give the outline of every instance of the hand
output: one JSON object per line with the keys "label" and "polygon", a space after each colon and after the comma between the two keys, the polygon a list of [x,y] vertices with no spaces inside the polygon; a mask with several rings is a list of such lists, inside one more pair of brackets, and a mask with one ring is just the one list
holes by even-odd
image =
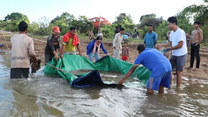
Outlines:
{"label": "hand", "polygon": [[63,55],[61,53],[60,57],[63,58]]}
{"label": "hand", "polygon": [[156,48],[158,49],[162,47],[162,44],[156,44],[155,47]]}
{"label": "hand", "polygon": [[56,55],[54,56],[57,61],[58,61],[59,58],[58,55]]}
{"label": "hand", "polygon": [[193,46],[198,46],[200,44],[197,43]]}
{"label": "hand", "polygon": [[81,55],[83,54],[79,53],[80,56],[83,56]]}
{"label": "hand", "polygon": [[167,48],[163,50],[162,53],[165,53],[169,51],[170,49],[171,48]]}

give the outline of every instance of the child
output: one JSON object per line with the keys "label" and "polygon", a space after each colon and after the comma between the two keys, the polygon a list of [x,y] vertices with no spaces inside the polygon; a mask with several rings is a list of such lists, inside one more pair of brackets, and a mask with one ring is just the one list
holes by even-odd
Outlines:
{"label": "child", "polygon": [[123,61],[127,61],[127,60],[129,56],[129,52],[128,43],[126,42],[124,42],[124,47],[122,49],[122,59]]}
{"label": "child", "polygon": [[89,43],[87,47],[87,53],[88,57],[92,62],[93,60],[93,56],[95,56],[96,61],[100,59],[99,51],[101,47],[102,49],[106,55],[108,54],[104,47],[103,43],[102,42],[102,38],[103,37],[99,36],[97,38]]}

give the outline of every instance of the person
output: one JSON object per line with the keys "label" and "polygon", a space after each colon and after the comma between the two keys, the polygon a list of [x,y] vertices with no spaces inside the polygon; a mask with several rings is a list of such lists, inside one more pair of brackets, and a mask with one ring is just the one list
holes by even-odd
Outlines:
{"label": "person", "polygon": [[153,26],[151,25],[149,25],[148,28],[149,31],[147,32],[144,39],[144,43],[146,48],[154,48],[154,47],[157,42],[157,35],[153,30]]}
{"label": "person", "polygon": [[99,53],[101,47],[102,49],[107,56],[108,53],[104,47],[104,43],[103,45],[102,40],[103,37],[102,36],[98,36],[95,40],[91,41],[87,46],[87,53],[88,57],[92,62],[93,60],[93,56],[95,56],[95,61],[99,60],[100,58],[100,56]]}
{"label": "person", "polygon": [[97,36],[99,36],[103,37],[103,35],[100,29],[99,30]]}
{"label": "person", "polygon": [[92,31],[89,31],[88,34],[89,39],[92,40],[94,39],[94,35]]}
{"label": "person", "polygon": [[129,52],[128,43],[126,42],[124,42],[124,47],[122,47],[122,59],[123,61],[127,61],[127,60],[129,56]]}
{"label": "person", "polygon": [[192,70],[197,70],[198,72],[200,65],[200,57],[199,52],[200,48],[200,44],[203,40],[203,32],[201,28],[200,27],[200,22],[196,21],[194,23],[194,28],[195,28],[192,32],[191,41],[190,39],[191,49],[190,66],[191,70],[193,67],[194,61],[194,57],[196,57],[196,68]]}
{"label": "person", "polygon": [[123,78],[118,83],[118,85],[122,85],[127,78],[131,76],[137,67],[141,64],[151,71],[151,74],[148,81],[147,86],[147,92],[151,94],[154,93],[154,90],[159,90],[159,93],[163,93],[164,91],[164,87],[169,88],[170,88],[171,78],[171,69],[172,71],[171,65],[169,61],[166,57],[161,54],[161,52],[155,49],[145,48],[146,47],[142,44],[141,44],[139,45],[138,45],[137,49],[139,53],[139,54],[136,59],[134,64],[132,67]]}
{"label": "person", "polygon": [[121,44],[123,40],[123,38],[124,30],[126,29],[122,28],[121,28],[120,32],[115,35],[113,42],[114,56],[115,58],[119,59],[120,57],[121,50],[122,48]]}
{"label": "person", "polygon": [[26,35],[27,31],[28,25],[26,22],[22,21],[23,22],[20,22],[18,26],[19,32],[19,33],[12,36],[10,40],[11,40],[11,67],[10,78],[28,78],[30,65],[30,56],[34,61],[38,61],[38,59],[35,55],[34,48],[34,44],[33,39]]}
{"label": "person", "polygon": [[120,32],[120,28],[119,30],[118,26],[116,26],[115,33],[115,35]]}
{"label": "person", "polygon": [[177,18],[173,16],[168,18],[168,26],[170,30],[172,30],[170,34],[170,42],[166,44],[158,45],[161,46],[167,47],[171,46],[170,48],[166,48],[164,51],[168,52],[166,51],[172,50],[172,55],[170,60],[172,67],[172,69],[176,69],[177,83],[177,87],[180,88],[182,80],[182,75],[183,69],[185,65],[187,58],[187,54],[186,37],[185,32],[180,28],[177,25],[178,20],[177,19]]}
{"label": "person", "polygon": [[59,59],[57,51],[57,49],[60,54],[60,47],[59,42],[60,38],[59,34],[60,32],[60,28],[58,26],[54,26],[52,32],[53,30],[52,35],[49,36],[47,42],[45,49],[45,63],[48,63],[51,59],[52,61],[53,56],[57,61]]}
{"label": "person", "polygon": [[189,33],[186,33],[186,38],[187,48],[189,45],[190,37]]}
{"label": "person", "polygon": [[62,59],[64,54],[72,55],[76,55],[76,47],[79,53],[79,55],[81,55],[80,44],[79,39],[76,33],[76,29],[74,27],[70,27],[70,31],[65,34],[63,38],[63,41],[61,53],[61,57]]}

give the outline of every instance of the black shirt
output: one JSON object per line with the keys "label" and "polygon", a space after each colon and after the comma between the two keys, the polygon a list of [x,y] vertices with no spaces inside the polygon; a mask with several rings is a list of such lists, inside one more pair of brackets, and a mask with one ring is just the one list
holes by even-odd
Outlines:
{"label": "black shirt", "polygon": [[51,35],[51,36],[48,37],[47,43],[45,49],[45,54],[53,56],[54,55],[53,53],[54,49],[56,51],[59,47],[60,49],[59,42],[60,38],[58,35],[58,38],[56,38]]}

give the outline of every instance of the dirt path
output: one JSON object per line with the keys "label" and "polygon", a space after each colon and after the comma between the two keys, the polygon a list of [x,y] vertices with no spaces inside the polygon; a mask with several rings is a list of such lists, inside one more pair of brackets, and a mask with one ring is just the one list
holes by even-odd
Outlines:
{"label": "dirt path", "polygon": [[[199,71],[195,71],[186,69],[184,69],[183,75],[189,78],[195,78],[208,79],[208,48],[206,47],[201,47],[200,50],[200,54],[201,60],[200,69]],[[35,49],[36,54],[43,60],[44,58],[44,51],[46,43],[46,39],[34,39]],[[10,41],[10,37],[12,36],[5,35],[5,39],[3,36],[1,32],[0,33],[0,44],[4,44],[3,45],[0,49],[6,50],[10,50],[11,46]],[[137,45],[138,44],[133,43],[129,43],[130,56],[129,57],[128,62],[133,63],[134,63],[134,61],[138,55],[138,53],[136,49]],[[87,39],[80,39],[81,43],[80,45],[81,45],[82,54],[85,55],[86,51],[86,47],[89,42],[89,40]],[[104,45],[109,54],[109,55],[113,56],[112,42],[107,42],[109,43],[104,43]],[[190,63],[190,53],[189,53],[187,62],[185,67],[188,67]],[[101,50],[101,56],[105,56],[105,55]]]}

